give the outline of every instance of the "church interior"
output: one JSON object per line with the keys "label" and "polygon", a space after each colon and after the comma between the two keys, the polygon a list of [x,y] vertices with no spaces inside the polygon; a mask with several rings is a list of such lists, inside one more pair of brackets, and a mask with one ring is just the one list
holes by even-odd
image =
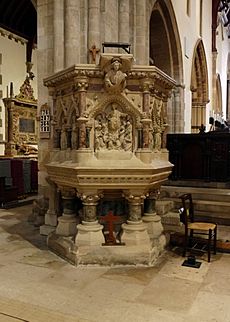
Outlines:
{"label": "church interior", "polygon": [[185,321],[230,322],[230,282],[230,74],[230,0],[224,0],[10,0],[0,0],[0,259],[0,321],[67,321],[98,321],[176,322]]}

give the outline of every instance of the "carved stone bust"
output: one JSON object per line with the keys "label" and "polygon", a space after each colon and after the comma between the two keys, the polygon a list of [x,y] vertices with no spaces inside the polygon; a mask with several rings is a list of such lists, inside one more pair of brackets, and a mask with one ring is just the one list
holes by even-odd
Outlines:
{"label": "carved stone bust", "polygon": [[108,92],[116,93],[124,90],[126,86],[126,80],[127,74],[121,71],[121,59],[117,57],[116,57],[111,60],[110,70],[106,73],[105,78],[105,87]]}

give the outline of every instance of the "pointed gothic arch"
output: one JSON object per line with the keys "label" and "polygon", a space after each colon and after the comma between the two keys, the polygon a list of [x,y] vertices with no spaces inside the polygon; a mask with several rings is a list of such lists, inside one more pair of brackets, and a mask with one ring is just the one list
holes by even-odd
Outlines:
{"label": "pointed gothic arch", "polygon": [[174,133],[183,132],[184,128],[184,97],[183,76],[182,50],[178,28],[175,15],[171,1],[159,0],[153,6],[150,16],[150,44],[149,46],[150,50],[149,55],[150,59],[150,63],[156,66],[176,80],[177,86],[173,93],[171,100],[168,104],[167,111],[168,121],[169,127],[168,132]]}
{"label": "pointed gothic arch", "polygon": [[198,132],[201,124],[206,124],[206,105],[209,101],[208,80],[208,73],[206,57],[204,47],[202,40],[198,40],[194,49],[192,64],[191,83],[192,101],[191,124],[191,131],[194,133]]}

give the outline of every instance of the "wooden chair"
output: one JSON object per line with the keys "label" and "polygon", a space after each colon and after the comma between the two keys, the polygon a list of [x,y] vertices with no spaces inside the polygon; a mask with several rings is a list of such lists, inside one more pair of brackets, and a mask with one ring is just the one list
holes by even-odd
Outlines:
{"label": "wooden chair", "polygon": [[[215,223],[201,222],[196,222],[194,219],[194,209],[192,197],[191,193],[184,194],[179,198],[182,200],[182,204],[183,208],[180,209],[180,220],[184,225],[185,229],[184,242],[183,256],[186,256],[187,249],[191,248],[196,249],[198,239],[199,235],[203,236],[202,243],[205,246],[207,246],[208,258],[208,262],[210,262],[211,254],[211,248],[213,247],[214,254],[216,254],[217,229],[217,225]],[[204,247],[201,249],[204,250]],[[194,244],[195,241],[195,246]]]}

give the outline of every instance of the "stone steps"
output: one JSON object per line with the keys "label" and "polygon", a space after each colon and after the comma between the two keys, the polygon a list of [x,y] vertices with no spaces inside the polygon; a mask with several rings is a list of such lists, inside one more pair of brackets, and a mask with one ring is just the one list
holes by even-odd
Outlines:
{"label": "stone steps", "polygon": [[215,201],[226,202],[230,202],[230,189],[226,189],[208,188],[192,187],[172,186],[162,186],[161,191],[161,193],[170,197],[178,197],[183,194],[186,193],[192,193],[193,199],[206,200]]}
{"label": "stone steps", "polygon": [[178,209],[182,206],[179,196],[185,193],[192,193],[193,200],[195,213],[196,218],[199,220],[216,222],[217,224],[226,225],[230,225],[230,189],[203,188],[187,187],[166,186],[162,186],[161,193],[161,197],[165,202],[169,201],[174,203],[174,207],[170,210],[176,212],[174,213],[178,213]]}

